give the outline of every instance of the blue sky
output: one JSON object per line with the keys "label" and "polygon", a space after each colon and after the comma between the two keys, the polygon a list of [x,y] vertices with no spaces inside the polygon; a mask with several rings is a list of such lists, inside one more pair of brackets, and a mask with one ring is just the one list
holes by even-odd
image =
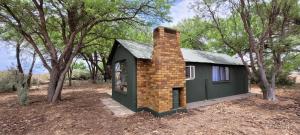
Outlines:
{"label": "blue sky", "polygon": [[13,64],[14,63],[15,63],[14,49],[12,47],[8,46],[8,43],[3,41],[0,41],[0,60],[1,58],[0,63],[0,70],[4,70],[12,66]]}
{"label": "blue sky", "polygon": [[[11,45],[14,44],[10,42],[0,41],[0,71],[6,70],[13,67],[16,67],[15,48]],[[21,59],[23,67],[26,73],[28,71],[29,67],[30,64],[32,59],[31,58],[32,57],[27,55],[32,55],[27,53],[29,52],[23,50],[21,53]],[[35,67],[33,72],[36,73],[45,73],[46,71],[43,67],[41,61],[37,57]],[[29,57],[30,59],[27,59],[27,57]]]}
{"label": "blue sky", "polygon": [[185,19],[191,18],[196,15],[195,14],[192,9],[191,7],[191,3],[195,0],[176,0],[176,1],[172,7],[171,7],[170,11],[170,15],[172,18],[172,22],[170,23],[164,23],[161,25],[169,27],[176,25],[179,22]]}
{"label": "blue sky", "polygon": [[[160,25],[164,26],[169,27],[176,25],[179,22],[185,19],[187,19],[192,17],[195,15],[193,11],[190,6],[191,5],[190,3],[194,1],[192,0],[176,0],[176,1],[170,10],[170,16],[172,17],[173,21],[169,23],[164,23]],[[0,41],[0,71],[6,70],[10,67],[12,67],[14,66],[16,62],[15,55],[15,51],[13,47],[10,47],[8,42]],[[43,73],[47,72],[43,67],[38,57],[36,66],[34,70],[34,73]],[[25,69],[29,67],[27,66],[25,66]],[[25,58],[27,57],[25,56],[24,56]]]}

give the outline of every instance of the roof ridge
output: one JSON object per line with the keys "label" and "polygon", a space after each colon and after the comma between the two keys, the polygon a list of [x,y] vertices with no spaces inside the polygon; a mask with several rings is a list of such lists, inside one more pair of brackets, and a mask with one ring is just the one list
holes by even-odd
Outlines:
{"label": "roof ridge", "polygon": [[154,45],[150,43],[146,43],[132,40],[126,39],[116,39],[117,41],[122,40],[124,41],[137,43],[141,45],[153,46]]}
{"label": "roof ridge", "polygon": [[[195,49],[185,48],[180,48],[184,58],[186,62],[190,62],[209,63],[217,64],[236,65],[242,65],[242,63],[237,59],[229,55],[222,53],[220,53],[205,51]],[[151,59],[152,55],[153,47],[153,45],[144,43],[140,43],[135,41],[123,39],[116,39],[117,43],[118,42],[130,52],[134,57],[144,59]]]}
{"label": "roof ridge", "polygon": [[207,53],[218,54],[226,55],[231,57],[233,56],[227,55],[229,54],[215,52],[207,51],[200,50],[196,49],[186,48],[180,48],[183,49],[189,50],[196,51],[203,53]]}
{"label": "roof ridge", "polygon": [[[224,53],[210,52],[212,51],[205,51],[197,49],[186,48],[182,47],[181,49],[185,49],[189,50],[196,51],[204,53],[208,53],[219,54],[226,55],[231,57],[233,57],[229,55]],[[126,39],[115,39],[117,40],[121,40],[129,42],[133,42],[141,45],[144,45],[153,47],[153,44],[150,43],[146,43],[132,40]]]}

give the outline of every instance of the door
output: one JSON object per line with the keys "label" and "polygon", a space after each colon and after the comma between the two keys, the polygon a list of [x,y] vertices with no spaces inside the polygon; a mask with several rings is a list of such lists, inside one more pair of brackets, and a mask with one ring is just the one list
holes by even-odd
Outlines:
{"label": "door", "polygon": [[180,107],[180,97],[179,92],[180,88],[173,88],[172,94],[173,102],[173,109],[176,109]]}

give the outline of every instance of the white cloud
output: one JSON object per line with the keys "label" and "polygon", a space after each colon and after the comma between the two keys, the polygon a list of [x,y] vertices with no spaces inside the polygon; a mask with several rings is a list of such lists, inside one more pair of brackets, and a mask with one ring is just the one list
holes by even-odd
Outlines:
{"label": "white cloud", "polygon": [[164,23],[161,25],[169,27],[172,26],[176,25],[176,24],[185,19],[191,18],[196,15],[195,14],[195,13],[191,7],[191,3],[192,4],[194,0],[181,0],[177,2],[171,7],[170,11],[170,15],[172,18],[172,22],[168,23]]}

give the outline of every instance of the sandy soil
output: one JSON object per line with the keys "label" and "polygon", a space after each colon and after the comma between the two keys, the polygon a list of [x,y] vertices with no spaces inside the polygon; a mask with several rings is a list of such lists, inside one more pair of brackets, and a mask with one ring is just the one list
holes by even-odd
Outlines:
{"label": "sandy soil", "polygon": [[154,118],[151,114],[144,112],[140,112],[125,118],[118,118],[113,116],[109,111],[104,109],[104,106],[99,99],[110,96],[106,92],[110,89],[108,85],[95,85],[84,83],[75,83],[74,87],[65,87],[63,91],[63,101],[53,105],[46,103],[46,86],[30,91],[30,104],[24,107],[20,106],[16,103],[16,98],[15,93],[0,93],[0,134],[11,134],[15,135],[20,134],[55,134],[59,135],[70,134],[139,134],[176,134],[180,135],[183,134],[260,134],[280,135],[287,134],[300,134],[300,84],[293,87],[285,88],[280,88],[277,94],[280,102],[272,103],[261,99],[261,95],[253,96],[246,99],[221,103],[210,106],[190,110],[186,113],[176,114],[161,118]]}

